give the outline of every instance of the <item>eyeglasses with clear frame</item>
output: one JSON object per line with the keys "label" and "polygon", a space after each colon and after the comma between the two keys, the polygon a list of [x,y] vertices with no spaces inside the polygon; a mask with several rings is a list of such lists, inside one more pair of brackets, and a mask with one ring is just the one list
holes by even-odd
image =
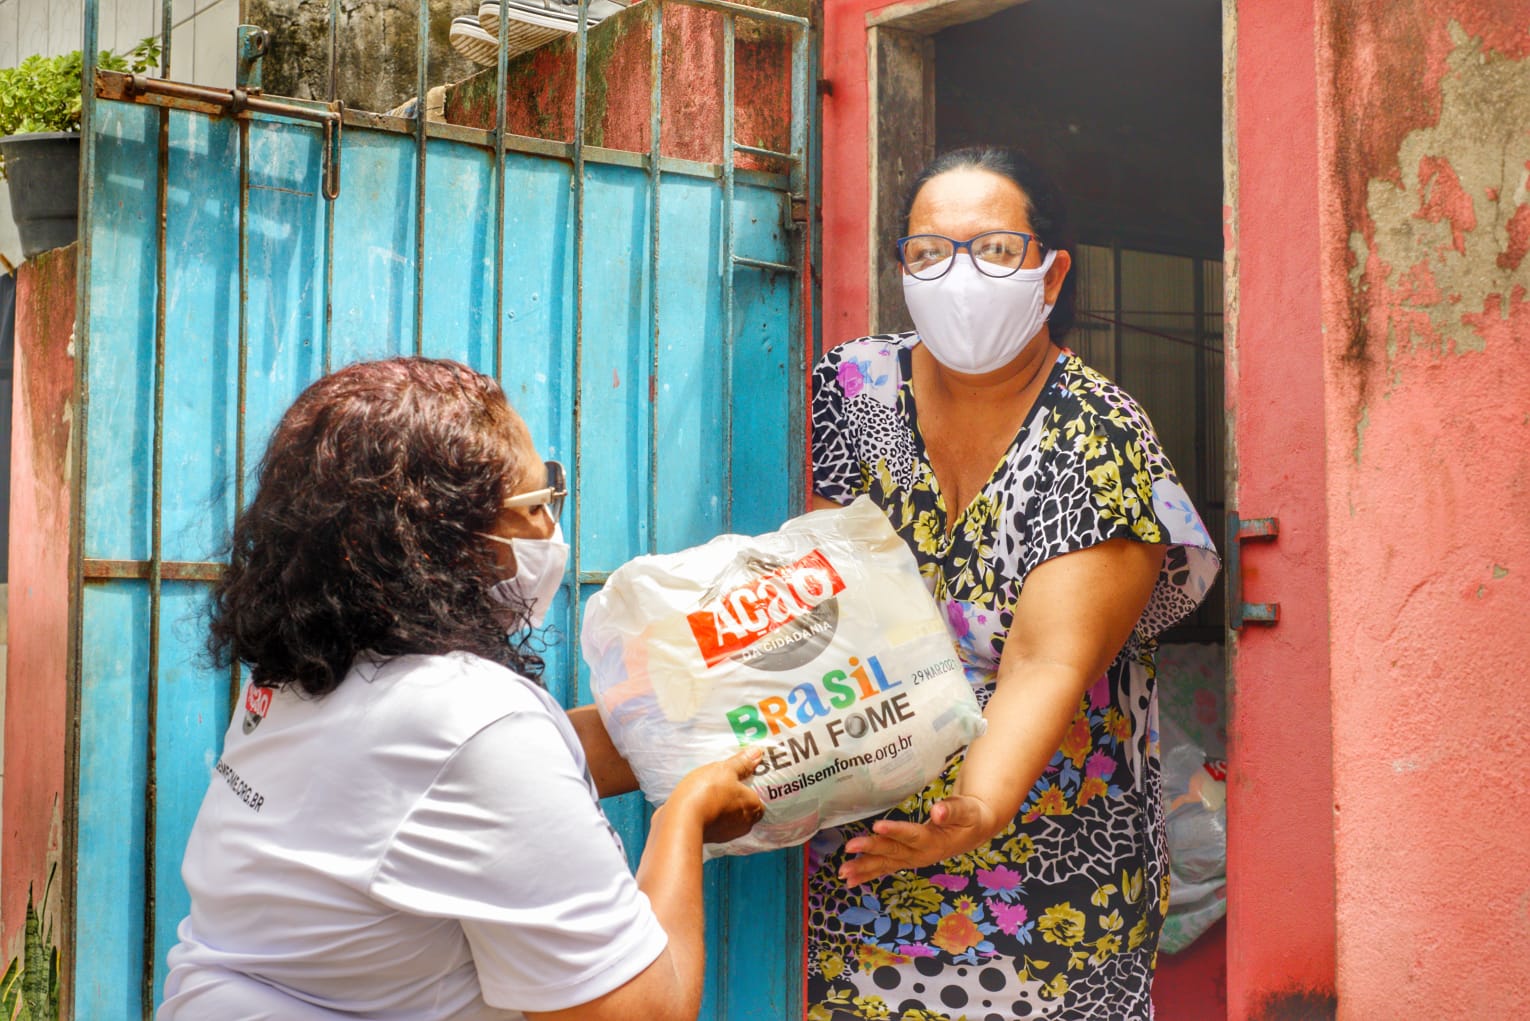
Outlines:
{"label": "eyeglasses with clear frame", "polygon": [[976,269],[988,276],[998,278],[1010,277],[1023,266],[1033,244],[1039,252],[1046,246],[1033,235],[1021,232],[1000,230],[984,232],[964,241],[936,234],[921,234],[900,238],[897,242],[898,260],[907,274],[919,280],[936,280],[947,274],[955,263],[955,254],[965,247]]}
{"label": "eyeglasses with clear frame", "polygon": [[566,473],[561,463],[554,460],[549,460],[545,462],[546,478],[546,485],[542,488],[518,494],[505,500],[502,506],[510,508],[546,506],[553,520],[560,519],[564,501],[567,495]]}

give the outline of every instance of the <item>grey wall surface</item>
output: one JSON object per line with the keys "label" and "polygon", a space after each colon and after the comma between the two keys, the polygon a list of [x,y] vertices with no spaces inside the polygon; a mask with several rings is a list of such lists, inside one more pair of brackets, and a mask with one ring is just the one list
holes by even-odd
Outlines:
{"label": "grey wall surface", "polygon": [[[369,0],[365,4],[345,3],[340,6],[337,27],[336,96],[350,108],[384,113],[412,99],[418,91],[419,7],[417,0]],[[271,50],[264,62],[264,84],[269,93],[307,99],[328,99],[328,36],[329,0],[245,0],[245,20],[271,32]],[[428,81],[431,86],[463,80],[481,68],[450,48],[449,33],[452,17],[477,14],[478,0],[429,0],[430,22]]]}

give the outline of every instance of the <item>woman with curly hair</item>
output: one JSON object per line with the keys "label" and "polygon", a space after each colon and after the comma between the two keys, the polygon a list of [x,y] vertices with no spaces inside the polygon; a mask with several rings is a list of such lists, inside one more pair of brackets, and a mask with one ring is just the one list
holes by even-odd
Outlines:
{"label": "woman with curly hair", "polygon": [[269,443],[254,500],[235,523],[229,569],[214,591],[210,645],[217,657],[247,664],[250,677],[189,841],[182,871],[192,903],[172,952],[159,1021],[393,1019],[693,1019],[698,1011],[704,969],[701,843],[742,835],[763,812],[758,796],[741,783],[758,761],[748,753],[694,771],[656,814],[636,878],[597,802],[602,793],[634,786],[599,725],[576,726],[536,680],[542,664],[526,644],[525,631],[540,623],[563,576],[565,550],[556,524],[565,489],[562,468],[537,456],[526,427],[493,380],[454,362],[403,358],[350,366],[312,384],[285,414]]}

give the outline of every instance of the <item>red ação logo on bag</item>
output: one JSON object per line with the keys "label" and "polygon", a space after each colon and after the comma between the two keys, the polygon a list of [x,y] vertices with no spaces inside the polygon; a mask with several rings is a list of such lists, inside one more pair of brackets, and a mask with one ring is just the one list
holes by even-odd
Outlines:
{"label": "red a\u00e7\u00e3o logo on bag", "polygon": [[755,577],[721,594],[687,616],[692,633],[708,667],[740,654],[771,633],[812,612],[846,588],[843,580],[822,552],[816,549],[796,562]]}

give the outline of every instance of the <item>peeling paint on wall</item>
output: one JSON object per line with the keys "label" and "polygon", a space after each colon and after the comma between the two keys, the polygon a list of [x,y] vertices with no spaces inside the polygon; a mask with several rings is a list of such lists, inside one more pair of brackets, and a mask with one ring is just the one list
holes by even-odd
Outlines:
{"label": "peeling paint on wall", "polygon": [[[1515,810],[1530,794],[1530,783],[1515,768],[1527,751],[1523,713],[1481,707],[1516,704],[1520,648],[1530,575],[1519,569],[1530,550],[1523,509],[1530,501],[1530,120],[1530,0],[1319,0],[1319,163],[1328,588],[1337,993],[1342,1017],[1518,1017],[1530,993],[1530,934],[1517,915],[1516,899],[1530,873],[1530,824]],[[1496,780],[1466,798],[1456,794],[1466,771]]]}
{"label": "peeling paint on wall", "polygon": [[1489,343],[1507,341],[1513,325],[1530,326],[1530,268],[1523,259],[1530,248],[1530,133],[1523,118],[1506,115],[1506,111],[1530,109],[1530,61],[1491,50],[1452,20],[1436,123],[1406,133],[1393,166],[1369,168],[1362,230],[1351,232],[1351,284],[1363,310],[1359,329],[1386,334],[1385,356],[1391,385],[1397,384],[1398,354],[1424,351],[1443,356],[1483,351]]}

